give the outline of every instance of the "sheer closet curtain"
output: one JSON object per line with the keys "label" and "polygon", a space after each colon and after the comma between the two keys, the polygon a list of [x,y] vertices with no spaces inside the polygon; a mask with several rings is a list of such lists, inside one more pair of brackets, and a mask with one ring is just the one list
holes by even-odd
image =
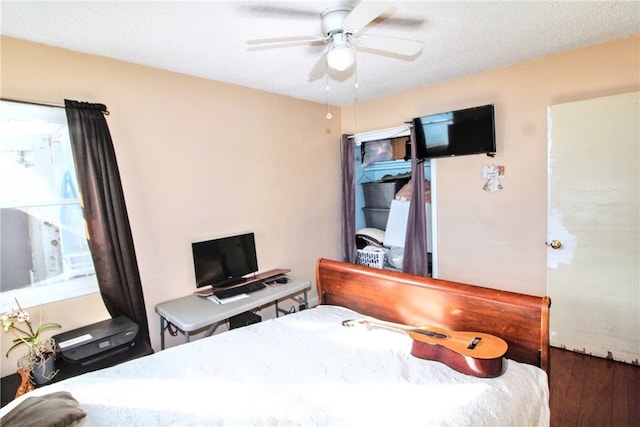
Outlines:
{"label": "sheer closet curtain", "polygon": [[357,256],[357,251],[355,239],[355,169],[354,142],[351,136],[344,134],[341,139],[342,184],[342,218],[341,222],[342,238],[342,261],[355,264]]}
{"label": "sheer closet curtain", "polygon": [[65,105],[71,141],[77,172],[88,236],[88,241],[93,259],[100,290],[106,307],[111,316],[125,315],[139,325],[139,339],[150,345],[148,325],[144,299],[135,252],[114,149],[108,126],[104,115],[108,113],[105,105],[65,100]]}
{"label": "sheer closet curtain", "polygon": [[416,139],[414,126],[410,126],[411,164],[412,175],[411,182],[411,186],[412,194],[409,209],[408,222],[406,231],[404,252],[403,257],[403,271],[407,273],[423,276],[428,276],[428,266],[426,216],[424,189],[425,176],[424,173],[424,164],[422,159],[417,159],[415,143]]}

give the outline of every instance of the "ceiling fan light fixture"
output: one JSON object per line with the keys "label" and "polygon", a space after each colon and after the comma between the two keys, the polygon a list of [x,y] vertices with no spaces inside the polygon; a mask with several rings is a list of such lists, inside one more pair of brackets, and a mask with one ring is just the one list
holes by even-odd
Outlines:
{"label": "ceiling fan light fixture", "polygon": [[347,73],[356,68],[356,51],[362,47],[373,53],[397,55],[409,59],[415,59],[422,49],[423,42],[419,41],[387,36],[378,36],[363,34],[369,24],[381,17],[394,7],[396,0],[349,0],[357,5],[339,5],[326,8],[320,15],[322,34],[314,36],[290,37],[255,40],[248,41],[249,44],[262,44],[283,45],[287,43],[301,43],[324,44],[328,45],[316,62],[308,77],[310,82],[316,80],[332,71],[343,74],[339,77],[346,77]]}
{"label": "ceiling fan light fixture", "polygon": [[347,45],[338,45],[331,48],[327,54],[327,63],[328,67],[337,71],[344,71],[354,65],[355,61],[355,54],[353,50]]}

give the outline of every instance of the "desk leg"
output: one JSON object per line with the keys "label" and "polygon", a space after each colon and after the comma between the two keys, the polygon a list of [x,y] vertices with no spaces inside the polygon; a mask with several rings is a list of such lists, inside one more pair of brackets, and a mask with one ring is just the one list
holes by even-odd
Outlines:
{"label": "desk leg", "polygon": [[211,325],[207,330],[204,335],[204,337],[208,337],[212,335],[215,331],[217,328],[222,322],[218,322],[216,323]]}
{"label": "desk leg", "polygon": [[184,331],[185,343],[188,343],[190,340],[190,335],[189,331]]}
{"label": "desk leg", "polygon": [[[279,317],[279,313],[288,314],[289,312],[285,310],[281,310],[278,305],[278,300],[275,300],[275,305],[276,317]],[[304,295],[304,299],[303,297],[304,303],[306,308],[309,308],[307,291],[306,289],[303,291]]]}

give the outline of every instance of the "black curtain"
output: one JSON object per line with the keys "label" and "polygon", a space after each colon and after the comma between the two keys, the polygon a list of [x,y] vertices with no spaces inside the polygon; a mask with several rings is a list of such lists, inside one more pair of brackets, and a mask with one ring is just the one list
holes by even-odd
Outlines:
{"label": "black curtain", "polygon": [[341,140],[342,184],[342,216],[341,220],[342,254],[342,260],[349,263],[356,264],[357,252],[355,237],[355,163],[353,141],[350,135],[343,134]]}
{"label": "black curtain", "polygon": [[406,231],[404,252],[403,257],[403,271],[414,275],[427,276],[428,272],[427,238],[424,187],[424,166],[422,158],[417,160],[415,128],[411,126],[410,142],[411,148],[411,166],[412,172],[411,185],[412,195],[409,208],[408,222]]}
{"label": "black curtain", "polygon": [[131,232],[114,149],[107,122],[104,116],[108,113],[105,105],[65,100],[65,106],[84,214],[88,235],[89,244],[101,293],[106,307],[112,318],[124,314],[139,325],[139,339],[150,345],[148,324],[144,299]]}

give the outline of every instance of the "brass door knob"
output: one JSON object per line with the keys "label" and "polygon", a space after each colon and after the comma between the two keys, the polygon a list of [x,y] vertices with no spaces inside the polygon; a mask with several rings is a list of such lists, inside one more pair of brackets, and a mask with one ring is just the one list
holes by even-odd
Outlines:
{"label": "brass door knob", "polygon": [[559,249],[562,247],[562,243],[558,240],[553,240],[547,245],[554,249]]}

